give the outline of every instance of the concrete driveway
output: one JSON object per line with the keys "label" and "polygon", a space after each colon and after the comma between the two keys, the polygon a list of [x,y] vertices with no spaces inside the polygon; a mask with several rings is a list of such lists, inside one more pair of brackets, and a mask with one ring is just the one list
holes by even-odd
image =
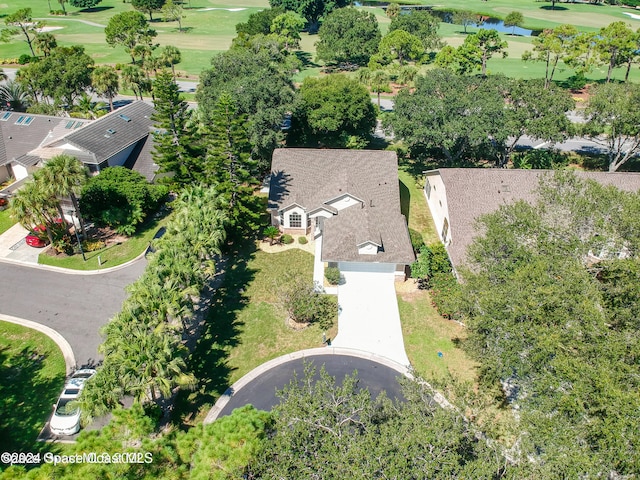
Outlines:
{"label": "concrete driveway", "polygon": [[410,365],[405,351],[395,288],[395,277],[393,273],[363,272],[342,272],[342,273],[345,281],[338,288],[339,318],[338,335],[332,342],[332,346],[357,349],[371,352],[390,359],[404,366]]}
{"label": "concrete driveway", "polygon": [[29,264],[37,265],[39,254],[44,250],[41,248],[36,248],[28,246],[25,241],[25,237],[30,232],[19,224],[15,224],[0,236],[0,258],[4,258],[18,262]]}

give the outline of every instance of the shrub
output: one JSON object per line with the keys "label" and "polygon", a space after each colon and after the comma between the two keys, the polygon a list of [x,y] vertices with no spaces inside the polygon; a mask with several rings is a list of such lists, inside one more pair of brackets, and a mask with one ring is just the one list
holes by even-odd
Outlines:
{"label": "shrub", "polygon": [[551,169],[566,167],[570,161],[565,154],[557,150],[540,150],[532,150],[516,154],[513,157],[513,164],[515,168],[522,169]]}
{"label": "shrub", "polygon": [[26,54],[23,54],[18,58],[18,63],[21,65],[29,64],[32,58],[30,55]]}
{"label": "shrub", "polygon": [[418,279],[420,288],[427,288],[431,285],[430,280],[435,274],[448,273],[452,270],[447,251],[442,243],[436,243],[429,246],[425,245],[420,249],[417,260],[411,266],[411,278]]}
{"label": "shrub", "polygon": [[337,307],[335,299],[320,292],[316,291],[313,282],[306,281],[302,276],[295,274],[290,274],[285,280],[285,285],[280,288],[281,300],[291,319],[297,323],[317,323],[321,328],[326,330],[332,326],[337,312]]}
{"label": "shrub", "polygon": [[305,236],[301,236],[298,238],[298,242],[303,245],[307,244],[308,242],[307,238]]}
{"label": "shrub", "polygon": [[421,233],[413,229],[409,228],[409,233],[411,242],[414,252],[418,252],[425,244]]}
{"label": "shrub", "polygon": [[130,235],[134,233],[138,225],[143,222],[148,213],[156,209],[161,201],[167,196],[168,189],[165,185],[150,185],[141,174],[123,167],[110,167],[104,169],[100,174],[90,179],[83,189],[80,207],[82,214],[100,224],[109,226],[116,229],[120,233]]}
{"label": "shrub", "polygon": [[91,252],[99,250],[105,247],[106,245],[104,241],[98,240],[87,240],[82,242],[82,247],[85,252]]}
{"label": "shrub", "polygon": [[292,236],[288,234],[283,234],[280,239],[283,244],[289,244],[293,243],[294,240]]}
{"label": "shrub", "polygon": [[460,316],[459,306],[460,302],[461,288],[455,277],[450,273],[436,273],[430,278],[431,288],[431,296],[433,304],[441,316],[450,319],[458,319]]}
{"label": "shrub", "polygon": [[584,88],[587,84],[587,80],[584,73],[580,72],[569,77],[566,82],[567,87],[572,91],[578,91]]}
{"label": "shrub", "polygon": [[340,271],[338,268],[334,267],[329,267],[325,269],[325,277],[330,284],[333,285],[338,285],[340,281],[341,276]]}

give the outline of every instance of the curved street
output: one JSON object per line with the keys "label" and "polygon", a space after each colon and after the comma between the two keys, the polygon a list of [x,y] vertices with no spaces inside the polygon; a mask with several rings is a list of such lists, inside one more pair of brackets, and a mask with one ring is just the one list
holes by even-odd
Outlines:
{"label": "curved street", "polygon": [[102,340],[98,331],[111,317],[119,311],[126,296],[125,286],[134,282],[142,273],[146,265],[146,260],[142,258],[118,270],[102,274],[83,275],[76,273],[61,273],[43,269],[0,262],[0,277],[4,279],[3,286],[0,290],[0,320],[4,314],[30,320],[47,326],[57,331],[68,341],[74,352],[78,368],[99,362],[98,347]]}

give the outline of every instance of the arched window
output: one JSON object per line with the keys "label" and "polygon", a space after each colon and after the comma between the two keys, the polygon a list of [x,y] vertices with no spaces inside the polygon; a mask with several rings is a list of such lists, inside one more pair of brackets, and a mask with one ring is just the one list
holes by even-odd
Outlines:
{"label": "arched window", "polygon": [[296,212],[294,212],[289,215],[289,227],[292,228],[302,228],[302,218],[300,214]]}

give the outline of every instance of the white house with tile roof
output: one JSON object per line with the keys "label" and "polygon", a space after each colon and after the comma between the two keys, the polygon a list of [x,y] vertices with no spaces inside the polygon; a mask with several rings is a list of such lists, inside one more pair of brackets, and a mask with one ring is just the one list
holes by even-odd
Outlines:
{"label": "white house with tile roof", "polygon": [[364,271],[393,273],[404,278],[405,268],[415,260],[405,217],[401,213],[397,160],[396,153],[386,151],[322,149],[282,148],[273,152],[268,209],[271,213],[272,223],[286,233],[306,235],[312,233],[317,241],[322,241],[321,260],[337,266],[343,271]]}

